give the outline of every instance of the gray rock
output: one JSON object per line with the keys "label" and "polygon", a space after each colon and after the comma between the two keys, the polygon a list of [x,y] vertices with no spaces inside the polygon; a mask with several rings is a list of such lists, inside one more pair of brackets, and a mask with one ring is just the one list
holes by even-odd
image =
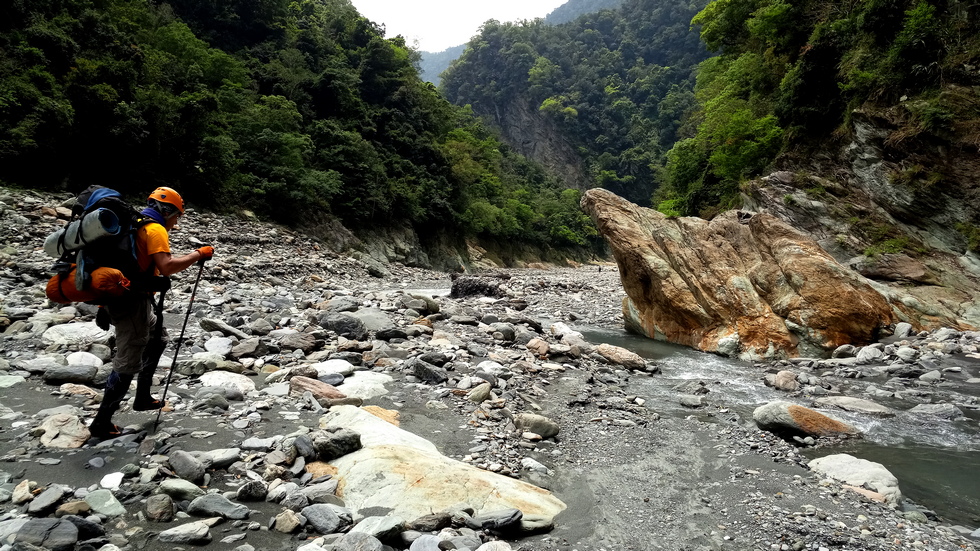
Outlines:
{"label": "gray rock", "polygon": [[205,491],[193,483],[183,479],[167,479],[162,482],[159,487],[159,491],[164,493],[179,501],[191,500],[205,494]]}
{"label": "gray rock", "polygon": [[343,313],[341,314],[330,314],[323,317],[319,323],[322,328],[332,331],[338,335],[350,339],[360,341],[365,339],[368,335],[368,331],[363,322],[359,319],[349,314]]}
{"label": "gray rock", "polygon": [[836,348],[831,354],[831,358],[850,358],[855,356],[856,351],[856,347],[847,343]]}
{"label": "gray rock", "polygon": [[332,479],[327,481],[312,485],[307,487],[302,490],[303,493],[311,503],[332,503],[334,500],[339,480]]}
{"label": "gray rock", "polygon": [[441,541],[439,537],[431,535],[425,534],[414,540],[409,548],[409,551],[442,551],[439,545]]}
{"label": "gray rock", "polygon": [[185,480],[196,483],[202,481],[206,470],[204,464],[188,452],[181,450],[174,450],[169,457],[169,463],[175,474]]}
{"label": "gray rock", "polygon": [[53,326],[44,331],[41,338],[45,344],[54,345],[87,345],[93,343],[105,344],[109,341],[110,333],[99,328],[94,322],[89,322],[67,323]]}
{"label": "gray rock", "polygon": [[540,415],[528,413],[521,413],[514,417],[514,422],[518,429],[540,435],[544,439],[550,438],[557,435],[560,430],[559,425],[550,419]]}
{"label": "gray rock", "polygon": [[888,503],[900,503],[901,495],[897,479],[883,465],[846,454],[835,454],[811,460],[809,464],[810,468],[825,475],[855,486],[866,486],[882,494]]}
{"label": "gray rock", "polygon": [[684,407],[693,408],[699,408],[705,405],[704,397],[699,395],[689,394],[681,394],[677,396],[678,403]]}
{"label": "gray rock", "polygon": [[303,509],[301,513],[307,520],[310,525],[320,533],[325,535],[334,533],[338,531],[342,525],[342,520],[333,510],[331,506],[326,504],[314,504]]}
{"label": "gray rock", "polygon": [[236,496],[239,501],[264,501],[268,494],[268,488],[265,482],[256,480],[252,480],[239,487],[237,491]]}
{"label": "gray rock", "polygon": [[389,341],[396,339],[408,339],[408,334],[405,329],[397,327],[392,327],[379,330],[376,332],[375,337],[380,340]]}
{"label": "gray rock", "polygon": [[514,326],[509,323],[498,322],[498,323],[489,324],[494,333],[500,333],[501,339],[506,342],[513,342],[516,338],[516,331]]}
{"label": "gray rock", "polygon": [[504,530],[519,525],[524,513],[517,509],[504,509],[506,510],[495,511],[484,513],[472,519],[476,525],[473,529],[496,530]]}
{"label": "gray rock", "polygon": [[230,353],[231,357],[238,359],[245,357],[257,357],[265,355],[269,353],[269,347],[264,341],[256,337],[246,339],[235,346]]}
{"label": "gray rock", "polygon": [[377,538],[366,533],[353,531],[340,538],[337,542],[337,549],[342,549],[346,551],[384,551],[385,547]]}
{"label": "gray rock", "polygon": [[947,419],[955,419],[963,416],[963,412],[954,405],[945,403],[936,403],[934,404],[919,404],[909,410],[909,413],[935,416]]}
{"label": "gray rock", "polygon": [[856,356],[859,364],[868,364],[882,361],[884,354],[882,350],[874,347],[862,347],[858,352]]}
{"label": "gray rock", "polygon": [[145,512],[148,519],[155,522],[171,522],[175,517],[175,508],[173,500],[169,495],[163,494],[156,494],[150,496],[147,500],[145,506]]}
{"label": "gray rock", "polygon": [[301,350],[305,353],[309,353],[316,349],[317,343],[315,336],[309,333],[302,333],[296,332],[285,336],[278,342],[283,350]]}
{"label": "gray rock", "polygon": [[270,450],[278,444],[282,440],[282,436],[273,436],[266,438],[248,438],[242,442],[241,447],[243,450],[258,451],[266,451]]}
{"label": "gray rock", "polygon": [[7,389],[22,383],[26,381],[25,378],[20,376],[2,375],[0,378],[0,389]]}
{"label": "gray rock", "polygon": [[361,321],[364,326],[367,330],[377,332],[392,329],[396,327],[394,323],[387,313],[377,308],[363,308],[350,315]]}
{"label": "gray rock", "polygon": [[28,514],[35,516],[43,516],[52,511],[57,504],[59,503],[66,493],[70,491],[67,487],[57,484],[53,484],[44,491],[35,497],[29,504],[27,510]]}
{"label": "gray rock", "polygon": [[247,339],[248,335],[241,331],[220,320],[211,318],[204,318],[199,323],[200,327],[206,332],[219,331],[227,337],[235,337],[241,340]]}
{"label": "gray rock", "polygon": [[105,489],[101,489],[89,493],[85,496],[84,500],[91,508],[96,513],[111,517],[120,516],[126,514],[126,509],[114,496],[110,490]]}
{"label": "gray rock", "polygon": [[886,417],[894,416],[896,412],[892,409],[869,400],[854,397],[838,396],[829,396],[827,397],[818,398],[815,402],[818,406],[827,407],[827,406],[840,408],[846,411]]}
{"label": "gray rock", "polygon": [[390,515],[388,516],[370,516],[363,519],[354,526],[350,532],[354,532],[368,534],[379,540],[386,541],[393,538],[407,528],[405,520],[399,517]]}
{"label": "gray rock", "polygon": [[287,494],[279,503],[282,507],[299,512],[306,507],[310,505],[310,502],[306,495],[300,492],[292,492],[294,493]]}
{"label": "gray rock", "polygon": [[266,502],[278,503],[284,499],[288,495],[292,493],[297,492],[299,488],[297,484],[291,482],[289,483],[281,484],[269,490],[266,497]]}
{"label": "gray rock", "polygon": [[105,536],[105,530],[101,524],[88,520],[76,515],[69,514],[61,517],[61,519],[72,523],[78,530],[78,540],[83,541]]}
{"label": "gray rock", "polygon": [[923,374],[919,376],[919,380],[923,382],[929,383],[933,383],[941,381],[943,377],[941,371],[937,370],[934,370]]}
{"label": "gray rock", "polygon": [[275,518],[272,529],[278,532],[285,533],[290,533],[294,532],[300,528],[304,521],[296,512],[287,509],[278,514]]}
{"label": "gray rock", "polygon": [[406,370],[414,375],[424,382],[431,384],[436,384],[444,382],[448,379],[448,373],[445,369],[424,361],[417,357],[413,357],[406,362],[405,366]]}
{"label": "gray rock", "polygon": [[911,334],[912,330],[912,325],[906,322],[901,322],[896,325],[894,333],[894,337],[899,338],[906,338]]}
{"label": "gray rock", "polygon": [[490,397],[492,387],[489,382],[485,382],[478,385],[466,394],[467,399],[477,404],[482,403]]}
{"label": "gray rock", "polygon": [[901,359],[907,362],[911,362],[915,360],[919,355],[919,351],[913,348],[906,346],[902,346],[896,350],[895,354]]}
{"label": "gray rock", "polygon": [[55,551],[71,551],[75,546],[78,540],[78,529],[72,522],[61,519],[41,518],[39,519],[31,519],[20,527],[13,539],[15,543],[29,544]]}
{"label": "gray rock", "polygon": [[357,311],[360,307],[360,302],[353,297],[347,296],[341,296],[331,299],[327,305],[326,310],[330,312],[338,313],[343,312],[352,312]]}
{"label": "gray rock", "polygon": [[211,522],[203,520],[181,525],[161,532],[158,536],[158,541],[165,543],[188,544],[203,544],[210,543],[212,539],[210,532]]}
{"label": "gray rock", "polygon": [[191,515],[203,517],[220,517],[235,520],[243,520],[248,518],[249,512],[249,508],[240,504],[233,503],[223,496],[215,494],[208,494],[194,499],[189,505],[187,511]]}
{"label": "gray rock", "polygon": [[47,369],[43,375],[43,379],[47,384],[58,385],[68,383],[91,385],[93,382],[98,371],[98,367],[87,365],[67,365],[65,366],[53,366]]}
{"label": "gray rock", "polygon": [[320,461],[330,461],[361,449],[362,445],[359,434],[348,429],[339,429],[332,432],[328,431],[319,431],[313,434],[313,444]]}
{"label": "gray rock", "polygon": [[204,348],[208,351],[223,356],[230,354],[235,344],[229,337],[214,337],[205,342]]}
{"label": "gray rock", "polygon": [[208,451],[207,454],[210,458],[211,463],[210,466],[213,469],[226,469],[239,460],[242,451],[238,448],[225,448]]}

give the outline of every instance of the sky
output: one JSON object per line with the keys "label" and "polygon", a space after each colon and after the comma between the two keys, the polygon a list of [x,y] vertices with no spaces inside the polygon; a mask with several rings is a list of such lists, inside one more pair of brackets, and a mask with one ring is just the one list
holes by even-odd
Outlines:
{"label": "sky", "polygon": [[504,22],[543,17],[568,0],[350,0],[361,14],[374,22],[385,25],[387,39],[402,34],[409,45],[416,45],[420,51],[438,52],[468,42],[471,37],[477,34],[478,29],[488,18]]}

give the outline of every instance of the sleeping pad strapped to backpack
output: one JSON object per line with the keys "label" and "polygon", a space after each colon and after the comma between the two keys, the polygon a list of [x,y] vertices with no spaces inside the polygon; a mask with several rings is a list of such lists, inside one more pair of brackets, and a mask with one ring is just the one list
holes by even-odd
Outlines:
{"label": "sleeping pad strapped to backpack", "polygon": [[117,191],[94,184],[78,195],[68,226],[51,234],[45,241],[45,252],[59,259],[52,269],[57,273],[49,280],[46,290],[47,297],[56,303],[86,302],[92,304],[104,304],[125,294],[133,283],[138,283],[146,274],[141,274],[136,257],[135,234],[137,229],[153,220],[141,218],[138,212],[121,198]]}

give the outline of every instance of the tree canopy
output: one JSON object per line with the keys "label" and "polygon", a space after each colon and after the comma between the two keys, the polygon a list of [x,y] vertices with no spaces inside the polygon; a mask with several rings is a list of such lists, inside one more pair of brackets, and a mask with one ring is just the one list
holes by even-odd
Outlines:
{"label": "tree canopy", "polygon": [[690,20],[704,4],[667,0],[627,0],[619,10],[604,10],[584,15],[569,23],[552,26],[541,20],[507,23],[488,21],[463,54],[444,74],[441,89],[449,100],[459,105],[470,105],[476,113],[495,123],[502,108],[514,102],[530,102],[541,114],[554,120],[564,135],[579,152],[593,182],[640,204],[649,204],[651,192],[660,184],[665,152],[675,143],[686,112],[695,105],[693,89],[696,65],[708,55],[697,34],[690,29]]}
{"label": "tree canopy", "polygon": [[693,19],[706,45],[721,54],[701,64],[696,87],[698,111],[692,119],[693,133],[675,145],[668,155],[665,185],[657,194],[658,208],[668,213],[709,215],[736,202],[740,182],[759,174],[783,152],[851,132],[849,122],[854,111],[876,105],[895,110],[904,127],[896,135],[905,140],[924,131],[977,147],[980,143],[980,103],[974,90],[980,82],[980,5],[958,1],[910,0],[873,0],[857,2],[762,0],[714,0]]}
{"label": "tree canopy", "polygon": [[452,231],[561,246],[586,244],[595,231],[580,215],[576,202],[538,167],[515,154],[467,110],[453,106],[418,76],[418,54],[400,37],[386,38],[381,27],[361,16],[348,0],[237,0],[202,2],[195,0],[16,0],[0,4],[0,181],[21,185],[78,190],[97,182],[137,196],[158,185],[176,186],[190,201],[219,208],[246,208],[289,224],[327,212],[354,227],[405,223],[434,225]]}

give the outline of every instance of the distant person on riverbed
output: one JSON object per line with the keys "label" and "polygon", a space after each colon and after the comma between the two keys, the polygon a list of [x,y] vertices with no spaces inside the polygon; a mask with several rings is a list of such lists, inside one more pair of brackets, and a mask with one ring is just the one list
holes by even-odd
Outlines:
{"label": "distant person on riverbed", "polygon": [[[162,317],[162,311],[155,313],[153,306],[153,291],[134,290],[104,307],[115,330],[116,351],[113,360],[113,369],[107,381],[103,398],[95,418],[89,428],[92,436],[102,439],[113,438],[122,435],[122,429],[112,423],[112,417],[125,397],[132,381],[138,374],[136,395],[133,407],[136,411],[159,410],[165,405],[163,401],[155,399],[149,394],[153,375],[163,349],[165,332],[153,335],[158,313]],[[207,245],[180,257],[172,257],[168,232],[172,230],[184,212],[184,200],[174,189],[160,186],[149,195],[147,207],[139,214],[153,221],[138,227],[135,234],[136,258],[141,274],[151,276],[167,276],[183,271],[197,262],[204,262],[213,256],[213,248]]]}

